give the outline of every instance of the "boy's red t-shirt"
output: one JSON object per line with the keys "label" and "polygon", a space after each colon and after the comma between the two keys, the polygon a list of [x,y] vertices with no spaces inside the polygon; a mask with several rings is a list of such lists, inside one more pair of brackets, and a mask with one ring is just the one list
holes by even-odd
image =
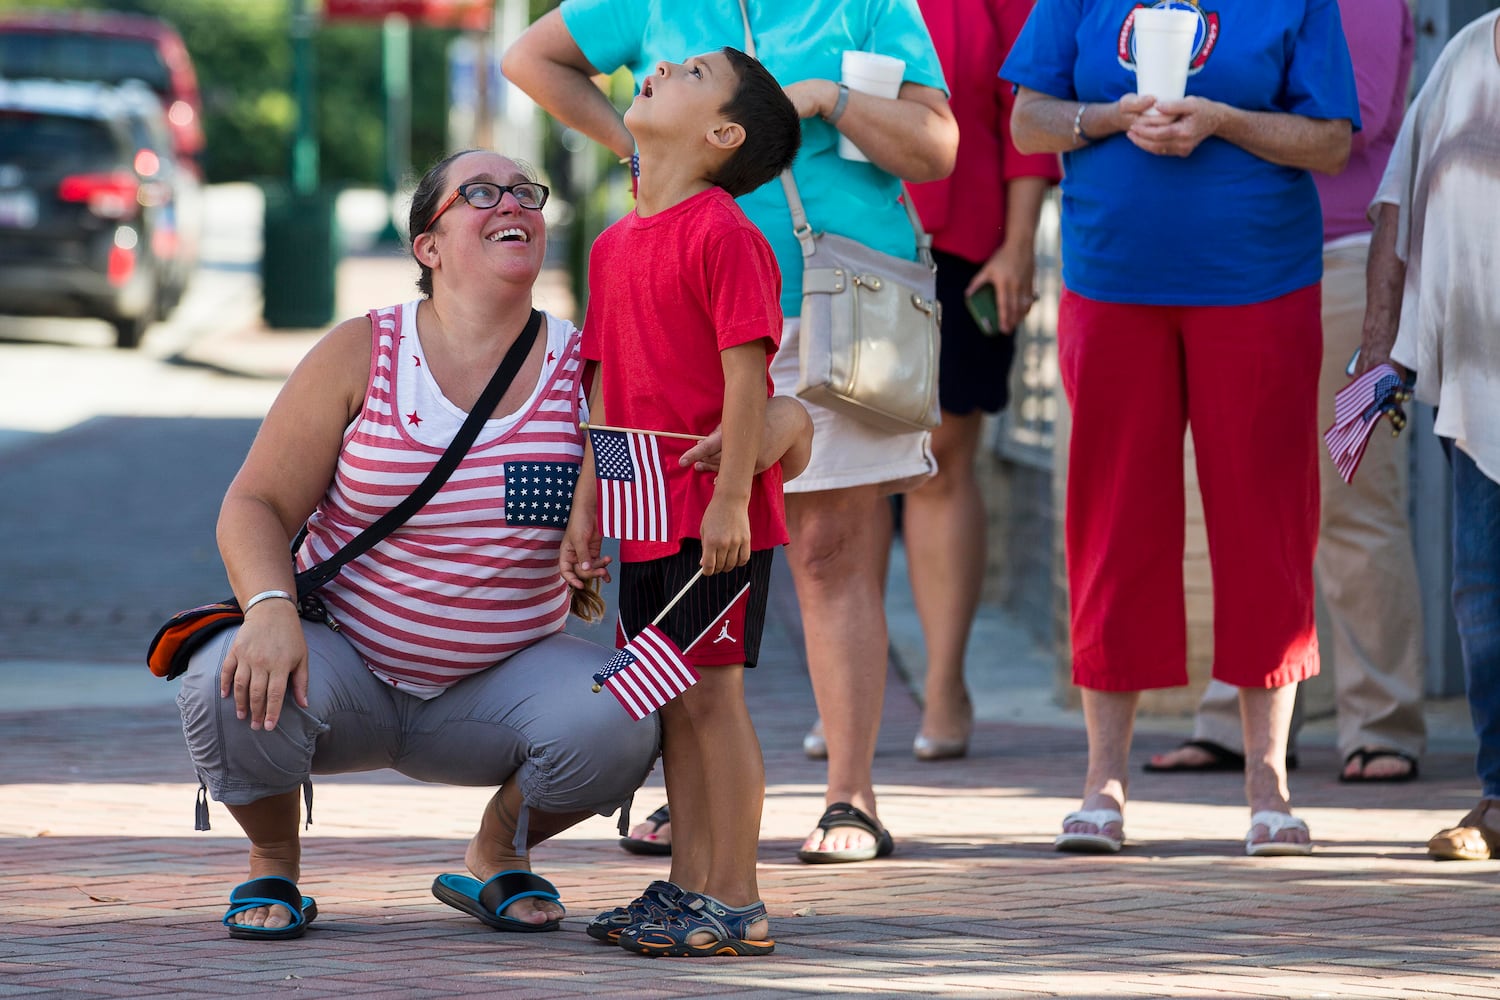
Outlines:
{"label": "boy's red t-shirt", "polygon": [[[721,422],[725,388],[720,351],[752,341],[766,341],[767,397],[773,390],[768,367],[781,339],[780,272],[769,244],[728,193],[715,186],[651,217],[641,218],[633,212],[606,229],[594,242],[589,261],[589,299],[582,331],[582,356],[600,362],[601,389],[608,426],[707,435]],[[683,538],[700,538],[701,520],[712,497],[715,475],[677,466],[676,461],[691,442],[660,439],[666,465],[672,542],[621,542],[623,561],[644,561],[674,554]],[[787,543],[780,464],[754,477],[749,506],[752,548],[759,550]]]}

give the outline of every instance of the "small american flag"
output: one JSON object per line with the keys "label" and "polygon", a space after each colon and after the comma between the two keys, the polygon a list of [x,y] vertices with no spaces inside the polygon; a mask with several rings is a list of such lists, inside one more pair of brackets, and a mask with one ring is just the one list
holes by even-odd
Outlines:
{"label": "small american flag", "polygon": [[504,463],[505,484],[504,509],[506,523],[512,526],[540,526],[566,529],[580,466],[575,463],[517,461]]}
{"label": "small american flag", "polygon": [[648,626],[610,659],[601,672],[594,675],[595,691],[602,687],[610,691],[633,719],[640,720],[681,694],[700,679],[698,673],[683,660],[681,650],[654,624]]}
{"label": "small american flag", "polygon": [[589,431],[593,448],[599,501],[602,534],[607,537],[636,541],[671,541],[668,521],[667,492],[660,447],[656,436],[648,433],[591,429]]}

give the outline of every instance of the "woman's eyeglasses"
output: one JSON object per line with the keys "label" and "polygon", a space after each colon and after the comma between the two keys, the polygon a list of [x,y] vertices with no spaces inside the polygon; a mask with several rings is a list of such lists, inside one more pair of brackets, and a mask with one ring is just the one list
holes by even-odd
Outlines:
{"label": "woman's eyeglasses", "polygon": [[459,185],[437,209],[422,232],[428,231],[443,213],[461,197],[471,206],[477,209],[490,209],[498,205],[508,191],[524,209],[539,210],[543,208],[550,192],[547,186],[534,182],[523,182],[511,185],[501,185],[480,180]]}

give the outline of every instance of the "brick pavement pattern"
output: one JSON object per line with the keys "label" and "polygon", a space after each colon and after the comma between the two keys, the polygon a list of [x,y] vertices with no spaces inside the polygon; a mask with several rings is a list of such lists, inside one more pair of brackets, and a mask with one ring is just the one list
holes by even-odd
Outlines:
{"label": "brick pavement pattern", "polygon": [[[768,959],[650,960],[590,941],[581,930],[593,912],[630,898],[668,864],[619,851],[611,819],[596,818],[534,852],[535,868],[558,884],[570,911],[560,933],[501,935],[436,902],[427,889],[436,873],[455,870],[489,791],[424,785],[385,773],[319,779],[312,830],[304,835],[303,891],[319,899],[320,917],[303,940],[278,943],[233,941],[218,926],[227,891],[244,877],[244,841],[217,803],[209,834],[190,830],[195,788],[172,707],[0,714],[0,997],[235,995],[255,990],[290,996],[414,997],[501,993],[519,998],[598,995],[791,997],[817,995],[1060,997],[1499,997],[1497,925],[1479,914],[1495,899],[1497,863],[1439,864],[1426,860],[1420,842],[1466,809],[1473,789],[1467,760],[1458,754],[1428,758],[1419,785],[1352,788],[1336,784],[1333,750],[1306,752],[1294,788],[1320,847],[1311,858],[1248,859],[1239,848],[1246,821],[1237,776],[1139,776],[1128,813],[1129,847],[1116,857],[1059,856],[1049,842],[1073,800],[1085,760],[1078,728],[981,723],[969,759],[940,765],[917,763],[905,752],[920,713],[893,673],[877,770],[883,815],[899,844],[893,859],[858,865],[804,866],[793,855],[821,807],[823,769],[800,756],[799,737],[813,717],[793,594],[783,571],[770,613],[764,664],[750,678],[752,708],[766,751],[769,792],[763,827],[761,881],[779,944]],[[659,773],[636,797],[640,816],[660,800]],[[1138,755],[1171,745],[1157,736],[1142,739]]]}
{"label": "brick pavement pattern", "polygon": [[[593,942],[581,930],[596,911],[628,900],[668,864],[619,851],[612,819],[595,818],[534,852],[535,868],[558,885],[570,912],[558,934],[500,935],[430,897],[433,876],[456,870],[489,791],[424,785],[385,773],[319,779],[301,887],[319,900],[320,918],[303,939],[278,944],[229,940],[219,923],[229,888],[245,878],[245,842],[222,807],[212,806],[213,831],[191,831],[195,784],[172,707],[19,711],[0,691],[0,998],[274,995],[313,998],[477,995],[698,997],[917,996],[1253,998],[1500,998],[1500,930],[1490,916],[1500,862],[1434,864],[1420,845],[1470,807],[1476,791],[1467,754],[1430,753],[1417,785],[1340,786],[1332,747],[1304,747],[1292,792],[1320,847],[1310,858],[1246,859],[1240,842],[1248,822],[1238,775],[1136,775],[1126,825],[1132,841],[1118,857],[1064,856],[1050,849],[1063,814],[1076,807],[1086,756],[1078,720],[980,722],[967,760],[919,764],[908,753],[920,711],[899,677],[891,673],[876,771],[882,816],[898,842],[894,858],[860,865],[801,866],[794,852],[822,808],[824,769],[800,755],[800,738],[815,716],[791,585],[780,563],[760,666],[748,679],[750,702],[766,753],[768,792],[762,831],[761,880],[779,947],[768,959],[650,960]],[[0,457],[0,521],[0,658],[135,660],[164,613],[217,595],[223,576],[212,548],[212,514],[255,426],[242,420],[158,422],[107,418]],[[249,377],[282,376],[316,333],[231,337],[199,350],[208,364],[230,349]],[[352,300],[386,302],[394,285],[390,268],[362,271],[385,284]],[[148,442],[190,460],[130,465]],[[659,773],[636,798],[637,817],[661,802]],[[1174,735],[1140,735],[1136,759],[1175,744]],[[60,527],[25,512],[75,513]],[[98,518],[100,497],[113,502],[109,517]]]}

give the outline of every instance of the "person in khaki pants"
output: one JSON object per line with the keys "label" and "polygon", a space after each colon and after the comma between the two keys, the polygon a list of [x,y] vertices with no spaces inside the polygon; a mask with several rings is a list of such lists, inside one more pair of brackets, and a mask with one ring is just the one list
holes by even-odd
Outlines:
{"label": "person in khaki pants", "polygon": [[[1378,431],[1372,437],[1353,483],[1344,484],[1325,450],[1319,462],[1321,511],[1315,576],[1329,624],[1320,634],[1323,657],[1333,663],[1342,781],[1407,781],[1417,776],[1417,761],[1425,747],[1421,608],[1407,510],[1408,440]],[[1340,0],[1340,9],[1355,70],[1364,130],[1355,134],[1348,167],[1336,177],[1315,176],[1323,206],[1325,239],[1322,315],[1325,351],[1319,382],[1319,427],[1332,425],[1334,394],[1351,379],[1346,369],[1360,342],[1366,302],[1366,270],[1371,226],[1365,211],[1378,185],[1401,124],[1413,55],[1413,23],[1405,0]],[[1220,771],[1243,769],[1238,689],[1211,680],[1198,707],[1192,739],[1146,764],[1147,771]],[[1293,719],[1292,746],[1301,720]]]}

